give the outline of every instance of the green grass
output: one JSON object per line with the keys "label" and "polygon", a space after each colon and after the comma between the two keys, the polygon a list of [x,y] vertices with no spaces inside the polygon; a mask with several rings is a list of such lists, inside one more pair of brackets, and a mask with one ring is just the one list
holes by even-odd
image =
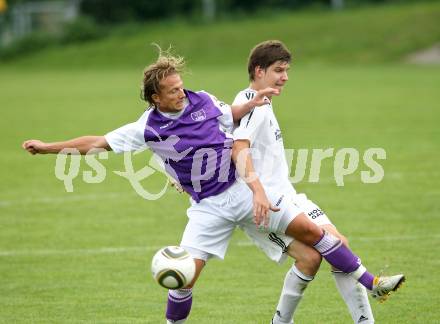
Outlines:
{"label": "green grass", "polygon": [[[409,282],[383,306],[371,301],[377,323],[437,323],[439,316],[437,292],[440,287],[434,276],[438,268],[440,212],[439,169],[440,67],[421,67],[397,64],[406,54],[439,41],[440,4],[434,2],[408,5],[381,6],[333,13],[324,11],[277,14],[209,25],[192,25],[176,21],[120,28],[108,38],[91,43],[49,49],[0,65],[0,106],[3,114],[0,120],[0,135],[3,150],[0,167],[0,323],[162,323],[167,292],[154,283],[149,272],[149,263],[156,249],[165,245],[178,244],[186,222],[187,198],[170,190],[158,201],[146,201],[137,196],[128,181],[113,173],[125,169],[122,157],[109,153],[109,160],[102,160],[108,174],[100,184],[86,184],[81,176],[91,168],[82,159],[79,177],[74,179],[74,193],[66,193],[62,182],[54,174],[55,156],[30,156],[19,147],[24,139],[60,140],[87,134],[102,134],[137,118],[144,108],[138,98],[141,68],[156,55],[148,44],[155,41],[165,46],[170,43],[188,59],[192,73],[185,76],[186,87],[207,90],[230,103],[237,91],[247,85],[245,62],[250,46],[267,38],[280,38],[292,49],[297,60],[292,67],[289,83],[281,97],[275,99],[275,107],[282,129],[286,148],[322,149],[352,147],[360,152],[360,163],[356,172],[345,178],[345,186],[337,187],[333,178],[333,159],[324,160],[319,183],[308,183],[309,161],[305,180],[295,185],[298,191],[304,192],[324,209],[371,271],[405,272]],[[284,276],[291,262],[280,267],[270,262],[237,230],[225,261],[212,261],[206,268],[194,292],[194,304],[190,323],[268,323],[274,311]],[[327,264],[309,287],[296,315],[297,323],[351,323],[350,317],[335,288]],[[362,161],[362,154],[372,146],[386,149],[387,159],[380,162],[386,171],[383,181],[377,184],[361,184],[360,172],[369,169]],[[164,183],[163,177],[154,174],[143,185],[150,191],[159,190]],[[143,154],[134,160],[139,170],[149,155]]]}
{"label": "green grass", "polygon": [[[107,176],[101,184],[86,184],[80,176],[74,180],[74,193],[66,193],[63,184],[54,175],[55,156],[30,156],[19,147],[24,139],[59,140],[85,134],[102,134],[136,118],[144,109],[138,99],[138,69],[54,70],[36,70],[32,72],[10,67],[3,69],[0,78],[2,116],[0,123],[2,146],[0,193],[0,323],[162,323],[166,291],[153,282],[149,272],[149,262],[157,247],[178,243],[186,222],[187,198],[177,194],[171,189],[159,201],[145,201],[136,195],[128,182],[111,171],[124,170],[122,157],[111,154],[102,163],[107,167]],[[440,134],[438,129],[440,69],[395,65],[343,66],[293,66],[286,92],[274,101],[286,148],[357,148],[361,154],[369,147],[383,147],[387,153],[387,159],[381,162],[385,170],[384,180],[377,184],[361,184],[360,171],[369,169],[362,163],[354,174],[345,178],[346,186],[337,187],[332,177],[333,159],[324,160],[320,182],[315,184],[304,181],[296,185],[298,190],[306,193],[324,209],[372,271],[378,272],[389,264],[388,273],[404,271],[408,278],[407,284],[385,304],[372,303],[377,323],[436,323],[440,316],[437,297],[440,286],[435,277],[439,264],[437,257],[440,251],[439,188]],[[213,261],[207,266],[194,292],[194,304],[190,323],[268,323],[275,307],[284,276],[291,262],[280,267],[267,260],[255,247],[241,244],[248,240],[237,230],[225,262]],[[334,286],[327,265],[323,265],[316,279],[309,287],[295,319],[299,323],[350,323],[350,317]],[[236,92],[247,84],[245,72],[232,66],[214,68],[195,66],[191,75],[186,76],[186,87],[198,89],[203,88],[230,102]],[[150,190],[157,190],[165,180],[158,175],[143,184]],[[91,170],[82,160],[81,171]],[[138,166],[147,155],[136,158]],[[116,248],[112,252],[102,248]]]}
{"label": "green grass", "polygon": [[254,17],[239,17],[213,24],[192,23],[176,20],[150,23],[143,25],[128,25],[111,30],[110,36],[98,41],[61,47],[57,46],[34,54],[30,49],[28,56],[5,62],[27,69],[35,67],[55,67],[67,69],[84,68],[133,67],[139,70],[157,54],[149,44],[156,42],[165,47],[172,44],[179,54],[186,56],[192,65],[244,65],[250,48],[260,41],[268,39],[279,39],[285,42],[293,52],[296,60],[313,64],[326,63],[346,64],[351,63],[363,64],[368,63],[394,62],[403,60],[406,55],[418,50],[426,48],[440,41],[440,30],[437,25],[440,20],[440,2],[423,2],[409,4],[372,6],[366,8],[348,9],[338,12],[319,10],[313,10],[294,12],[266,12]]}

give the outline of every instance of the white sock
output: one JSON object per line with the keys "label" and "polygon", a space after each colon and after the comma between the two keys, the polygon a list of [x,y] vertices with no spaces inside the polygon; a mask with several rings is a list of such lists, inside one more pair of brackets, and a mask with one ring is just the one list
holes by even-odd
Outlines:
{"label": "white sock", "polygon": [[167,320],[166,324],[182,324],[186,322],[186,319],[182,319],[184,320],[173,321]]}
{"label": "white sock", "polygon": [[287,273],[285,277],[283,288],[281,293],[276,313],[273,318],[272,323],[275,324],[289,324],[293,323],[293,315],[301,299],[302,299],[303,293],[309,283],[315,277],[306,275],[297,269],[294,264],[291,269]]}
{"label": "white sock", "polygon": [[374,323],[374,319],[371,308],[368,298],[367,292],[365,287],[358,282],[351,276],[342,272],[338,271],[332,271],[335,281],[337,287],[348,308],[354,323],[369,324]]}

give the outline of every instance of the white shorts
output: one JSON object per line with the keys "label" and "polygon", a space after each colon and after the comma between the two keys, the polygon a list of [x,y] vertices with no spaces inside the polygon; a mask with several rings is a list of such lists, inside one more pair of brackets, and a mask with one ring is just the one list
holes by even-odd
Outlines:
{"label": "white shorts", "polygon": [[[330,224],[332,224],[327,216],[317,205],[307,198],[306,194],[297,194],[290,197],[289,205],[280,211],[285,213],[282,217],[284,221],[283,224],[282,231],[265,232],[258,229],[254,226],[250,226],[242,227],[243,231],[247,234],[258,247],[264,251],[269,258],[278,263],[284,262],[288,255],[287,252],[288,247],[294,239],[292,237],[285,235],[285,231],[289,223],[300,213],[305,213],[311,221],[319,226]],[[278,213],[272,213],[270,217],[279,217]]]}
{"label": "white shorts", "polygon": [[180,245],[186,249],[194,258],[207,260],[213,257],[224,259],[230,239],[236,227],[240,227],[257,246],[262,249],[271,260],[280,263],[287,257],[287,246],[294,240],[284,234],[289,223],[301,212],[305,212],[314,222],[326,220],[329,222],[327,217],[320,210],[317,206],[307,199],[304,194],[289,198],[285,195],[269,191],[265,191],[272,204],[282,210],[278,212],[271,212],[268,228],[257,229],[253,221],[253,195],[247,185],[241,182],[236,182],[224,192],[218,195],[202,199],[198,204],[191,199],[191,206],[187,211],[188,220]]}

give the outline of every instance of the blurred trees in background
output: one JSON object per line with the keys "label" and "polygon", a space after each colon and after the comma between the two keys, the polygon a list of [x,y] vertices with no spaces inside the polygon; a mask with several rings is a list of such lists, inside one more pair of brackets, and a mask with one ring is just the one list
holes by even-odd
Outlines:
{"label": "blurred trees in background", "polygon": [[100,22],[113,23],[134,20],[141,21],[158,19],[179,16],[207,16],[203,14],[213,6],[217,16],[225,16],[232,13],[251,13],[258,10],[271,9],[293,9],[313,6],[326,7],[331,7],[341,3],[347,6],[353,6],[371,3],[410,2],[412,0],[322,0],[127,0],[123,1],[117,0],[81,0],[81,12],[91,16]]}
{"label": "blurred trees in background", "polygon": [[219,19],[237,19],[247,15],[251,15],[271,11],[281,11],[314,8],[321,10],[338,9],[374,4],[387,3],[418,2],[417,0],[0,0],[0,55],[0,59],[12,58],[16,56],[25,55],[47,47],[94,40],[106,36],[112,29],[110,25],[163,20],[164,19],[181,19],[193,22],[209,22]]}
{"label": "blurred trees in background", "polygon": [[[225,16],[236,13],[244,14],[267,9],[295,9],[309,7],[333,8],[338,9],[345,7],[351,7],[366,4],[372,4],[398,2],[417,2],[417,0],[123,0],[15,0],[0,0],[7,2],[8,6],[12,7],[17,4],[21,4],[31,2],[51,1],[80,2],[81,13],[91,17],[98,22],[103,23],[115,23],[131,21],[139,21],[154,20],[179,16],[180,17],[203,18],[203,17],[211,19],[215,16]],[[207,11],[211,11],[210,15]]]}
{"label": "blurred trees in background", "polygon": [[100,22],[117,22],[135,20],[141,21],[175,16],[180,15],[186,15],[192,13],[198,6],[200,1],[186,0],[127,0],[123,1],[117,0],[83,0],[81,3],[81,11],[85,14],[93,17]]}

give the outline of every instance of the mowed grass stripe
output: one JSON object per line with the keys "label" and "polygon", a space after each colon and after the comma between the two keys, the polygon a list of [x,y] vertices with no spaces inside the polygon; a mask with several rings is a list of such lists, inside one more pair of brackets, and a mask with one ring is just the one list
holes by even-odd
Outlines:
{"label": "mowed grass stripe", "polygon": [[[90,249],[69,249],[63,250],[51,249],[29,250],[22,250],[0,251],[0,257],[32,256],[68,255],[79,255],[102,254],[107,254],[126,253],[137,252],[154,251],[159,250],[163,246],[133,246],[129,247],[105,247]],[[435,235],[394,235],[378,237],[374,236],[368,237],[355,237],[350,240],[356,242],[389,241],[411,240],[432,239],[440,239],[440,234]],[[231,246],[244,247],[254,246],[255,244],[250,241],[238,241],[231,244]]]}

